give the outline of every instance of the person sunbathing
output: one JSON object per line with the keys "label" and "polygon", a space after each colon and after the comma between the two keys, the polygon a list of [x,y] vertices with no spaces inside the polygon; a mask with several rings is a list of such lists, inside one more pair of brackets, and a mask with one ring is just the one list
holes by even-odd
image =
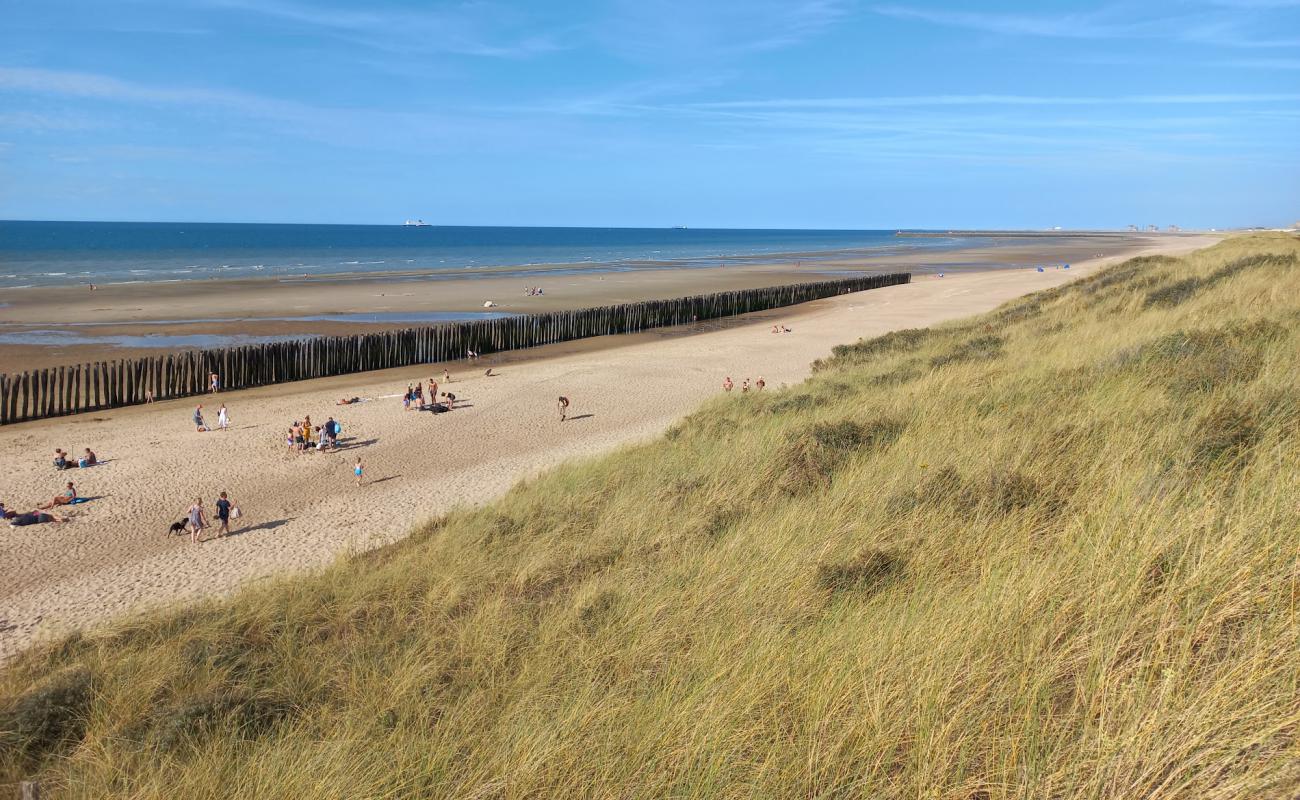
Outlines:
{"label": "person sunbathing", "polygon": [[38,507],[41,510],[46,510],[54,508],[55,506],[72,504],[77,498],[77,494],[73,483],[68,481],[67,486],[64,492],[54,497],[47,503]]}
{"label": "person sunbathing", "polygon": [[357,397],[352,397],[350,398],[340,398],[336,403],[336,405],[349,405],[361,402],[361,398]]}
{"label": "person sunbathing", "polygon": [[54,523],[62,523],[67,521],[66,518],[52,513],[48,513],[35,510],[24,514],[19,514],[10,519],[10,525],[15,527],[53,522]]}

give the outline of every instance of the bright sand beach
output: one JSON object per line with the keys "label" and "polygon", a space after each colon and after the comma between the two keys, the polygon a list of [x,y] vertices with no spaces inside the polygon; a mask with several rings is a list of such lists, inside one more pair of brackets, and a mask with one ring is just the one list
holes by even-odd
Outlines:
{"label": "bright sand beach", "polygon": [[[917,276],[915,282],[757,315],[754,322],[686,336],[661,334],[538,350],[474,364],[449,364],[459,408],[448,415],[404,412],[398,394],[410,383],[441,377],[443,365],[332,378],[0,428],[0,452],[5,454],[4,502],[21,510],[49,499],[70,479],[88,502],[69,509],[70,523],[0,529],[0,658],[11,655],[35,639],[102,622],[151,606],[164,606],[230,592],[247,581],[320,566],[343,554],[368,549],[400,538],[418,522],[458,505],[484,503],[518,481],[574,456],[589,456],[657,434],[719,390],[724,375],[737,382],[762,375],[771,389],[806,378],[812,361],[829,353],[832,346],[900,328],[926,326],[988,310],[1013,297],[1066,282],[1128,255],[1157,252],[1181,253],[1209,245],[1217,236],[1171,238],[1134,243],[1128,252],[1085,261],[1072,254],[1073,270],[1013,269]],[[231,537],[192,546],[187,536],[166,536],[167,529],[200,494],[210,512],[217,493],[224,490],[245,511]],[[343,424],[342,450],[324,454],[287,452],[283,438],[289,423],[308,414],[317,425],[332,415]],[[55,472],[50,464],[56,446],[74,453],[91,446],[105,463],[90,469]],[[189,416],[200,399],[210,424],[224,402],[233,422],[226,432],[196,433]],[[554,410],[558,394],[572,398],[571,419],[561,425]],[[366,485],[355,487],[350,467],[359,454],[365,463]],[[335,407],[337,397],[374,398],[357,406]],[[769,332],[776,321],[792,329],[787,335]],[[498,377],[484,377],[486,367],[495,366]]]}

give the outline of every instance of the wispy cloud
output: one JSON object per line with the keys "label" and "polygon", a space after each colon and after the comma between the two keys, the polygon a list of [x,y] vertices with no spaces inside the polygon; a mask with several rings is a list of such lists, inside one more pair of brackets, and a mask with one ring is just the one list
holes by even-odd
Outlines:
{"label": "wispy cloud", "polygon": [[342,8],[302,3],[291,0],[205,0],[210,5],[312,28],[357,45],[386,52],[407,53],[444,53],[501,58],[525,58],[564,49],[555,32],[530,32],[529,20],[512,9],[491,3],[471,2],[417,10],[391,7],[381,3],[357,4]]}
{"label": "wispy cloud", "polygon": [[702,60],[731,57],[796,45],[823,33],[848,14],[846,0],[674,0],[616,0],[611,12],[593,23],[594,36],[613,52],[645,59],[677,59]]}
{"label": "wispy cloud", "polygon": [[915,107],[970,106],[1091,106],[1114,105],[1206,105],[1268,103],[1290,103],[1300,101],[1300,93],[1174,94],[1132,95],[1112,97],[1082,96],[1048,96],[991,94],[809,98],[786,98],[722,101],[691,104],[692,109],[777,109],[834,110]]}
{"label": "wispy cloud", "polygon": [[1236,48],[1277,48],[1300,47],[1300,38],[1265,35],[1249,24],[1257,21],[1258,13],[1295,6],[1294,2],[1230,0],[1218,11],[1181,5],[1179,11],[1162,13],[1150,6],[1137,8],[1113,6],[1082,13],[1040,13],[1036,14],[946,10],[891,4],[873,6],[873,11],[881,16],[1009,36],[1099,40],[1144,38],[1167,39]]}

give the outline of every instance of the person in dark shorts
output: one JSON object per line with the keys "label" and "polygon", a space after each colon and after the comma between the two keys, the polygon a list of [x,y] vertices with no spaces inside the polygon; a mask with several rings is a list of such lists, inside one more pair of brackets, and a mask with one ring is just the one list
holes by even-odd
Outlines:
{"label": "person in dark shorts", "polygon": [[219,538],[230,533],[229,524],[232,505],[226,492],[221,491],[215,505],[218,524],[218,530],[215,537]]}
{"label": "person in dark shorts", "polygon": [[66,522],[66,518],[47,512],[33,511],[25,514],[21,514],[14,517],[10,520],[10,525],[14,527],[53,522],[58,523]]}

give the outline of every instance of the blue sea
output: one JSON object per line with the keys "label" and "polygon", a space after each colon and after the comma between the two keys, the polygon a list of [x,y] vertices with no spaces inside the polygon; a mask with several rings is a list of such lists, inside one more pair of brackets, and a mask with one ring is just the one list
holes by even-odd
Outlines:
{"label": "blue sea", "polygon": [[974,243],[961,237],[897,238],[894,231],[493,227],[191,223],[123,223],[0,221],[0,288],[259,277],[299,280],[350,273],[420,273],[421,279],[438,278],[438,272],[509,266],[526,276],[529,267],[570,263],[580,270],[623,271],[665,267],[710,267],[749,262],[814,261],[854,253],[885,255],[961,247]]}

